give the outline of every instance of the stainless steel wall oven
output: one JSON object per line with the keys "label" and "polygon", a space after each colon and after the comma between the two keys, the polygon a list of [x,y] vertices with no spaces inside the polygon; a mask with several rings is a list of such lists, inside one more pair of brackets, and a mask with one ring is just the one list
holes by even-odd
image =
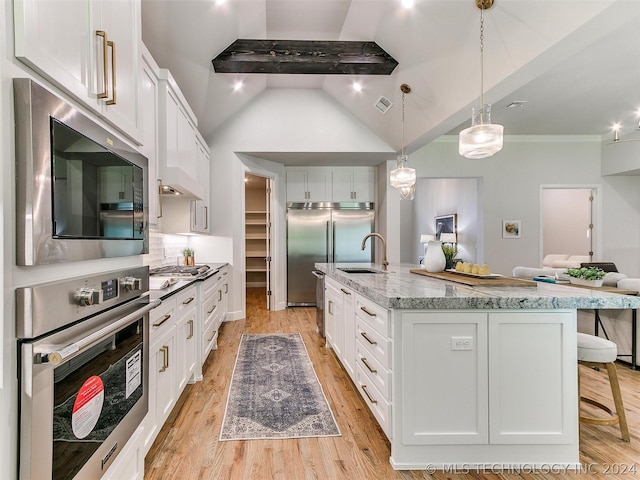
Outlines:
{"label": "stainless steel wall oven", "polygon": [[69,104],[29,79],[13,79],[16,125],[17,265],[36,265],[148,253],[147,202],[147,159]]}
{"label": "stainless steel wall oven", "polygon": [[16,289],[17,333],[19,341],[20,418],[20,479],[84,480],[100,478],[141,423],[148,410],[148,312],[160,302],[148,302],[148,267],[139,267]]}

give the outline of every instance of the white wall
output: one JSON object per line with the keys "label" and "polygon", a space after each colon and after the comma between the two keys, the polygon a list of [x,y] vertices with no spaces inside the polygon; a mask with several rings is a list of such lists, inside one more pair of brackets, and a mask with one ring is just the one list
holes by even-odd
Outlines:
{"label": "white wall", "polygon": [[286,249],[286,194],[284,168],[279,164],[254,158],[253,152],[313,152],[342,153],[385,152],[394,157],[392,149],[331,97],[320,90],[292,89],[265,90],[214,133],[213,139],[208,139],[212,157],[211,198],[212,234],[222,238],[232,238],[233,250],[230,257],[224,260],[232,264],[234,273],[232,295],[230,308],[238,318],[243,318],[245,310],[244,266],[244,222],[241,214],[244,210],[244,171],[274,178],[274,213],[272,238],[276,241],[274,259],[274,308],[284,308],[286,304]]}
{"label": "white wall", "polygon": [[[600,255],[593,260],[612,261],[628,276],[640,276],[640,176],[601,176],[600,139],[596,137],[520,137],[506,137],[503,150],[490,158],[479,160],[467,160],[457,153],[457,137],[444,137],[411,154],[410,162],[417,171],[418,177],[434,178],[465,177],[483,179],[479,194],[484,198],[482,208],[484,235],[477,240],[484,243],[484,261],[496,272],[509,274],[516,265],[538,265],[541,259],[540,230],[540,185],[600,185],[602,226]],[[523,221],[521,239],[501,239],[501,222],[506,219]]]}

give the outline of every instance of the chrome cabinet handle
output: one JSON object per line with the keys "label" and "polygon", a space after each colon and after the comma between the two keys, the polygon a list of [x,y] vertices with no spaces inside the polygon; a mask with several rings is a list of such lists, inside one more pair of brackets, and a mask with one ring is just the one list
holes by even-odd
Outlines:
{"label": "chrome cabinet handle", "polygon": [[362,384],[361,387],[367,397],[372,404],[376,404],[378,403],[369,393],[366,386]]}
{"label": "chrome cabinet handle", "polygon": [[153,327],[158,327],[160,326],[168,320],[173,315],[169,314],[166,314],[160,321],[152,324]]}
{"label": "chrome cabinet handle", "polygon": [[366,307],[362,306],[359,308],[368,315],[372,317],[376,317],[376,314],[368,310]]}
{"label": "chrome cabinet handle", "polygon": [[341,288],[341,290],[344,294],[349,295],[351,295],[351,292],[348,291],[343,288]]}
{"label": "chrome cabinet handle", "polygon": [[187,305],[193,301],[194,299],[194,297],[191,297],[181,303],[184,305]]}
{"label": "chrome cabinet handle", "polygon": [[367,362],[365,357],[361,357],[361,360],[362,362],[367,368],[371,373],[377,374],[377,370],[373,369]]}
{"label": "chrome cabinet handle", "polygon": [[159,372],[163,372],[167,370],[169,367],[169,347],[165,345],[160,348],[159,351],[162,352],[163,356],[163,364]]}
{"label": "chrome cabinet handle", "polygon": [[187,340],[193,338],[194,334],[194,323],[193,319],[191,319],[187,321],[187,323],[189,326],[189,335],[187,336]]}
{"label": "chrome cabinet handle", "polygon": [[372,340],[367,336],[366,332],[361,332],[361,336],[365,338],[365,340],[372,345],[377,345],[377,342]]}

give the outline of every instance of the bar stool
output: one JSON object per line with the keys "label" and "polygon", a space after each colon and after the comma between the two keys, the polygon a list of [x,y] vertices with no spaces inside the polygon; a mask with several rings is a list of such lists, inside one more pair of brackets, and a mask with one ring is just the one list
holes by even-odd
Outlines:
{"label": "bar stool", "polygon": [[[609,414],[609,418],[600,418],[588,417],[580,415],[579,420],[585,423],[599,425],[619,425],[622,437],[625,442],[630,442],[630,437],[620,390],[615,364],[617,353],[617,347],[615,343],[603,338],[583,333],[577,333],[577,343],[578,363],[590,367],[606,368],[608,376],[616,411],[615,412],[603,404],[592,399],[580,396],[579,400],[603,410]],[[578,390],[580,390],[580,377],[578,368]]]}

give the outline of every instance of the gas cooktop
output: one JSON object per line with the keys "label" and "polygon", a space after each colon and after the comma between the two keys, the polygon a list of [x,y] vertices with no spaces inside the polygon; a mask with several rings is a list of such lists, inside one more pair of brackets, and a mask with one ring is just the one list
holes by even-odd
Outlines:
{"label": "gas cooktop", "polygon": [[207,273],[212,268],[208,265],[182,266],[177,265],[169,265],[149,270],[150,275],[160,276],[183,277],[196,277]]}

